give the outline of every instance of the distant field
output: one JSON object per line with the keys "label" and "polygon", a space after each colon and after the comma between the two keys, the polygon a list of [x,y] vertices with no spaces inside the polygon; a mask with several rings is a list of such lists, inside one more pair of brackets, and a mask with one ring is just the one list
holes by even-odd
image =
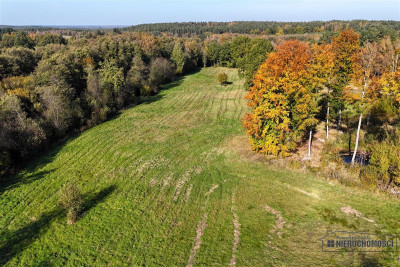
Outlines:
{"label": "distant field", "polygon": [[[245,91],[236,69],[206,68],[167,85],[160,94],[149,98],[142,104],[122,112],[120,116],[87,131],[34,162],[0,189],[0,265],[13,266],[45,266],[49,265],[88,266],[227,266],[295,266],[392,265],[397,265],[397,253],[376,254],[322,253],[319,239],[329,230],[368,232],[400,235],[400,205],[398,200],[330,182],[310,174],[276,169],[248,151],[248,143],[240,122],[246,110]],[[83,215],[75,225],[67,225],[65,215],[57,206],[58,192],[64,183],[76,183],[85,195],[85,209]],[[221,87],[216,81],[217,72],[226,71],[232,84]],[[340,208],[348,206],[362,213],[360,217],[342,212]]]}

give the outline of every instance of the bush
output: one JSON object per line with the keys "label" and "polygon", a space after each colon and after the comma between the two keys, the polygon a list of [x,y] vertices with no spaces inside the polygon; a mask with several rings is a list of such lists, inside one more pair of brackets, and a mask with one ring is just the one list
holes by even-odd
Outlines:
{"label": "bush", "polygon": [[222,85],[226,84],[228,81],[228,75],[225,73],[219,73],[217,76],[217,78],[218,82]]}
{"label": "bush", "polygon": [[159,57],[155,59],[150,63],[149,74],[149,78],[148,82],[152,92],[157,94],[159,87],[163,84],[165,84],[172,81],[175,71],[175,69],[172,64],[168,59],[161,57]]}
{"label": "bush", "polygon": [[69,224],[73,224],[76,222],[80,212],[81,212],[83,200],[81,192],[79,190],[76,185],[72,184],[67,184],[69,185],[64,185],[60,192],[59,201],[59,205],[67,211],[67,223]]}
{"label": "bush", "polygon": [[390,136],[386,139],[380,142],[374,141],[369,150],[370,154],[369,166],[361,175],[361,181],[365,184],[373,186],[380,184],[387,188],[391,186],[400,186],[400,137],[399,133],[395,132]]}

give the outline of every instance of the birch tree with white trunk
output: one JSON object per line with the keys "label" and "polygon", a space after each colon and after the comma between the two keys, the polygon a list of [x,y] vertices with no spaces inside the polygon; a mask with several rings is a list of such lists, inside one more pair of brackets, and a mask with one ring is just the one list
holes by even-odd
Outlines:
{"label": "birch tree with white trunk", "polygon": [[312,157],[311,156],[311,149],[312,135],[312,130],[310,130],[309,137],[308,152],[308,158]]}
{"label": "birch tree with white trunk", "polygon": [[359,71],[355,73],[355,80],[354,84],[359,88],[361,87],[360,110],[360,112],[358,124],[356,137],[355,146],[352,157],[351,165],[354,165],[358,149],[361,128],[363,115],[365,108],[366,101],[365,100],[366,93],[368,88],[371,83],[374,74],[373,69],[374,71],[374,61],[376,57],[377,53],[377,45],[368,43],[361,49],[359,62],[360,66]]}

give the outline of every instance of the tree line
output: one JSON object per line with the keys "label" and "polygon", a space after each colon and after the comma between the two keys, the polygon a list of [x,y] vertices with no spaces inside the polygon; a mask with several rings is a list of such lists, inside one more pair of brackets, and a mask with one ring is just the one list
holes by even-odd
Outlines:
{"label": "tree line", "polygon": [[400,22],[396,21],[377,21],[354,20],[350,21],[322,21],[300,22],[247,21],[225,22],[196,22],[174,23],[166,23],[144,24],[122,28],[121,31],[139,31],[150,32],[156,34],[166,33],[180,35],[192,35],[205,36],[209,33],[213,34],[232,33],[262,35],[283,35],[306,34],[321,34],[325,38],[333,35],[337,32],[345,29],[349,27],[353,29],[360,34],[360,39],[362,43],[376,41],[386,36],[390,36],[394,38],[399,36]]}
{"label": "tree line", "polygon": [[245,21],[223,22],[192,22],[143,24],[121,28],[81,27],[54,27],[32,26],[0,26],[0,35],[21,31],[30,34],[44,33],[57,34],[65,36],[83,36],[90,37],[94,35],[103,35],[108,32],[120,33],[123,32],[145,32],[154,34],[161,36],[166,34],[180,36],[197,36],[204,40],[204,39],[213,34],[221,34],[228,33],[233,34],[258,35],[266,37],[279,36],[289,36],[306,39],[311,42],[317,37],[317,42],[325,43],[330,42],[333,36],[337,33],[347,28],[351,28],[359,34],[361,43],[378,41],[386,36],[390,36],[392,40],[399,37],[400,25],[400,21],[371,21],[363,20],[341,21],[335,20],[333,21],[288,22],[260,21]]}

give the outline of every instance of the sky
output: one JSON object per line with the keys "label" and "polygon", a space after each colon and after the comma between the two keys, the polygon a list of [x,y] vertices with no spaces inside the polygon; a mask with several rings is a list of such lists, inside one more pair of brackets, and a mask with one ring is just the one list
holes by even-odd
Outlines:
{"label": "sky", "polygon": [[148,0],[144,1],[136,0],[39,0],[0,0],[0,25],[119,25],[133,25],[145,23],[169,22],[208,21],[237,21],[241,20],[268,21],[290,21],[339,20],[366,19],[371,20],[395,20],[400,21],[400,0],[281,0],[171,0]]}

